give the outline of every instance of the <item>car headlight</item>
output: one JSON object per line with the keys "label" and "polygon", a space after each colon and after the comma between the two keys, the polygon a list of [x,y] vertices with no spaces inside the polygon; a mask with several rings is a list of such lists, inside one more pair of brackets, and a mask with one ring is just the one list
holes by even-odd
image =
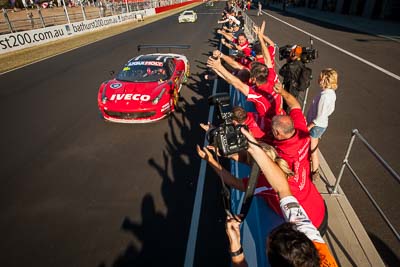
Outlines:
{"label": "car headlight", "polygon": [[152,100],[152,104],[157,105],[155,104],[159,104],[158,103],[162,97],[166,90],[165,88],[162,88],[161,92]]}

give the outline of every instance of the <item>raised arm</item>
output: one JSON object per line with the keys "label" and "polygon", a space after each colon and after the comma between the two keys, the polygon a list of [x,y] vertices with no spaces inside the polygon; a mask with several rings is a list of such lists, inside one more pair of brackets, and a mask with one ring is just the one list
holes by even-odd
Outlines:
{"label": "raised arm", "polygon": [[220,51],[218,50],[214,50],[213,53],[213,57],[215,58],[219,58],[224,61],[233,68],[236,69],[240,70],[244,68],[244,66],[238,62],[236,61],[231,57],[224,54]]}
{"label": "raised arm", "polygon": [[216,173],[222,178],[223,182],[229,186],[234,188],[240,191],[245,191],[245,187],[242,181],[239,179],[233,176],[230,172],[223,168],[221,164],[218,162],[216,160],[213,156],[211,152],[205,147],[203,149],[201,148],[197,145],[196,149],[199,156],[203,159],[207,161],[209,165],[213,168]]}
{"label": "raised arm", "polygon": [[281,83],[275,83],[274,87],[274,91],[282,96],[283,99],[291,110],[295,108],[300,108],[301,110],[301,106],[300,104],[295,97],[288,92],[284,89]]}
{"label": "raised arm", "polygon": [[270,46],[273,46],[274,48],[275,44],[267,35],[263,34],[263,38],[266,43]]}
{"label": "raised arm", "polygon": [[222,78],[236,89],[238,90],[246,96],[248,95],[249,91],[249,86],[241,81],[241,80],[233,75],[222,66],[220,59],[215,59],[211,57],[210,56],[207,62],[207,66],[214,70],[217,74],[220,73]]}
{"label": "raised arm", "polygon": [[265,43],[264,36],[265,36],[263,32],[264,32],[265,28],[265,21],[263,21],[261,25],[261,27],[256,26],[255,25],[253,29],[254,31],[257,35],[259,39],[259,41],[261,45],[262,50],[265,62],[265,64],[268,68],[272,68],[273,67],[271,58],[267,47]]}
{"label": "raised arm", "polygon": [[280,199],[288,196],[292,196],[288,182],[286,176],[282,170],[263,150],[260,146],[256,145],[258,143],[255,139],[248,131],[241,127],[242,132],[250,142],[249,141],[249,146],[248,151],[259,166],[265,177],[271,186],[277,193]]}
{"label": "raised arm", "polygon": [[224,36],[224,38],[232,42],[234,39],[233,35],[232,33],[228,33],[222,30],[217,30],[217,34],[218,33]]}

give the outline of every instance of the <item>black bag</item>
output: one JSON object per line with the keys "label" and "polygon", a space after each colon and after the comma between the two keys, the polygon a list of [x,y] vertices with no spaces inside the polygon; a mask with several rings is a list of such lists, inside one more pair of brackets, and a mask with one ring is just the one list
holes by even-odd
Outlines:
{"label": "black bag", "polygon": [[303,91],[307,90],[310,86],[312,78],[312,69],[306,66],[304,65],[306,64],[302,64],[302,70],[300,74],[299,81],[298,89],[299,91]]}

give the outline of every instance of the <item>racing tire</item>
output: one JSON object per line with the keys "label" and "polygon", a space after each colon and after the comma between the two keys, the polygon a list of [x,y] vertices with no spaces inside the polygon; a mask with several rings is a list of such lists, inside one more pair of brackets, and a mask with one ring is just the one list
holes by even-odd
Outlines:
{"label": "racing tire", "polygon": [[188,79],[190,76],[190,63],[188,63],[187,68],[187,70],[184,75],[182,82],[183,84],[187,84],[188,80]]}

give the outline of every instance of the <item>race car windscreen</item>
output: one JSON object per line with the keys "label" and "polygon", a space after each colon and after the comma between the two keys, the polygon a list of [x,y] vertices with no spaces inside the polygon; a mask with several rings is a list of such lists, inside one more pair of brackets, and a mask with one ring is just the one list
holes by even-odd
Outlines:
{"label": "race car windscreen", "polygon": [[170,76],[168,72],[164,67],[163,62],[153,61],[136,61],[132,62],[129,62],[117,75],[116,79],[120,81],[135,82],[156,82],[161,80],[167,80]]}

